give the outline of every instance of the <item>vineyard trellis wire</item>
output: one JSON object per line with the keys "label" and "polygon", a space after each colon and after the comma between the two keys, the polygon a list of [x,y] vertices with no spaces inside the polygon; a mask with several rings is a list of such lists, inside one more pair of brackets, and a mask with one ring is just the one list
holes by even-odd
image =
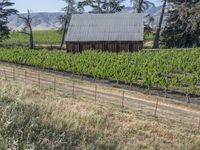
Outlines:
{"label": "vineyard trellis wire", "polygon": [[[140,100],[134,99],[136,98],[131,98],[127,91],[122,90],[120,95],[118,94],[110,92],[104,92],[98,89],[100,89],[97,84],[91,86],[90,88],[81,86],[79,84],[76,80],[70,81],[65,82],[65,78],[61,77],[52,76],[41,74],[40,72],[34,73],[36,72],[30,72],[26,70],[22,71],[19,71],[14,68],[13,69],[3,68],[0,71],[1,76],[5,78],[7,80],[12,79],[10,80],[21,81],[27,83],[29,82],[36,85],[41,89],[43,87],[48,87],[56,93],[56,92],[61,91],[66,93],[70,93],[70,96],[74,99],[80,98],[84,96],[85,96],[91,100],[94,100],[96,104],[97,101],[113,103],[113,104],[120,105],[122,112],[124,112],[126,107],[130,108],[131,107],[136,107],[143,109],[148,109],[147,112],[152,115],[157,117],[164,113],[165,114],[167,112],[168,106],[165,106],[165,107],[160,104],[158,98],[157,100],[150,104],[152,108],[145,108],[146,103],[142,102],[140,104],[136,106],[135,104],[140,103]],[[200,114],[195,115],[193,114],[186,114],[187,118],[191,118],[195,119],[197,123],[196,127],[200,130]],[[134,104],[130,105],[131,102],[135,102]],[[173,113],[178,113],[175,111],[173,111]],[[169,109],[172,111],[170,107],[169,105]]]}
{"label": "vineyard trellis wire", "polygon": [[40,68],[46,68],[63,72],[68,71],[83,77],[83,74],[89,75],[95,78],[99,79],[114,80],[118,83],[120,81],[131,86],[135,84],[141,85],[147,87],[149,91],[154,88],[159,88],[165,91],[165,97],[168,91],[179,91],[185,94],[185,98],[189,103],[192,95],[200,95],[200,49],[197,48],[180,51],[172,50],[161,51],[155,52],[149,52],[143,51],[136,53],[113,53],[89,50],[82,53],[73,54],[60,51],[54,51],[40,50],[40,51],[16,48],[12,49],[0,48],[0,60],[9,62],[14,63],[33,66]]}

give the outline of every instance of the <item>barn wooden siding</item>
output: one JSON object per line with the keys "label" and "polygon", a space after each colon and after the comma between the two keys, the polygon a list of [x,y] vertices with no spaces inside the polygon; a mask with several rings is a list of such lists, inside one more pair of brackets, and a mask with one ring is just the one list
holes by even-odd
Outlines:
{"label": "barn wooden siding", "polygon": [[120,41],[114,42],[109,41],[107,42],[66,42],[67,52],[81,52],[85,50],[92,49],[100,50],[104,51],[117,52],[125,51],[126,52],[132,52],[141,50],[143,47],[143,41],[124,41],[118,42]]}

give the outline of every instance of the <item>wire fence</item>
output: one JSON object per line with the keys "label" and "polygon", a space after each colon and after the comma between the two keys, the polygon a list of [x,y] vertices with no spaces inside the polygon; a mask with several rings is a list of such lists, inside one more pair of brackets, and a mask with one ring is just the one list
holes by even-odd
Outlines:
{"label": "wire fence", "polygon": [[7,80],[13,80],[20,81],[26,83],[30,83],[36,85],[40,89],[46,87],[53,91],[55,93],[59,92],[63,92],[75,99],[82,98],[86,98],[90,100],[115,104],[120,106],[123,113],[127,107],[137,111],[141,111],[149,115],[157,117],[163,117],[171,119],[177,119],[177,115],[179,120],[183,122],[195,126],[200,132],[200,112],[195,110],[196,111],[189,111],[178,108],[175,106],[167,104],[163,101],[158,98],[154,100],[148,100],[140,98],[135,98],[133,93],[131,91],[123,90],[114,91],[110,88],[105,88],[100,85],[92,83],[86,86],[86,85],[76,80],[70,80],[65,77],[47,74],[41,72],[18,69],[9,67],[5,67],[0,69],[0,73],[1,77]]}

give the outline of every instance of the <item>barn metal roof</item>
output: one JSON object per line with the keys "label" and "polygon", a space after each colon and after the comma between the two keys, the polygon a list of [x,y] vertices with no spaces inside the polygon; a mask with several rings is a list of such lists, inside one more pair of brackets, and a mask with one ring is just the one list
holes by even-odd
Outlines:
{"label": "barn metal roof", "polygon": [[72,42],[83,41],[81,42],[92,41],[143,41],[143,32],[144,28],[143,23],[143,15],[141,14],[74,14],[71,19],[68,31],[67,35],[66,33],[65,41]]}

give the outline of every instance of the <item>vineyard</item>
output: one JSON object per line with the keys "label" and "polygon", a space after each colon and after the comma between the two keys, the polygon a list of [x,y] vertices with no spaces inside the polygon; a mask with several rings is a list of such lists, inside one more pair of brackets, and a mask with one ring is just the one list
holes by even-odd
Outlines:
{"label": "vineyard", "polygon": [[[61,33],[60,33],[56,30],[42,30],[40,31],[33,31],[34,40],[35,44],[59,44],[61,39]],[[21,33],[16,32],[12,32],[9,39],[4,41],[2,44],[8,45],[6,44],[24,45],[28,45],[29,43],[29,36]]]}
{"label": "vineyard", "polygon": [[44,68],[50,68],[59,71],[69,71],[76,74],[80,75],[85,74],[91,75],[96,78],[114,80],[117,82],[122,81],[130,85],[130,86],[134,83],[145,86],[149,89],[156,87],[164,89],[166,91],[169,89],[173,89],[178,90],[184,92],[187,96],[193,93],[200,94],[200,49],[196,48],[183,50],[162,50],[153,52],[151,51],[141,51],[137,53],[118,53],[100,52],[89,50],[82,53],[73,54],[60,51],[54,51],[40,50],[40,51],[24,49],[10,49],[0,48],[0,60],[16,63],[25,64],[39,67]]}

